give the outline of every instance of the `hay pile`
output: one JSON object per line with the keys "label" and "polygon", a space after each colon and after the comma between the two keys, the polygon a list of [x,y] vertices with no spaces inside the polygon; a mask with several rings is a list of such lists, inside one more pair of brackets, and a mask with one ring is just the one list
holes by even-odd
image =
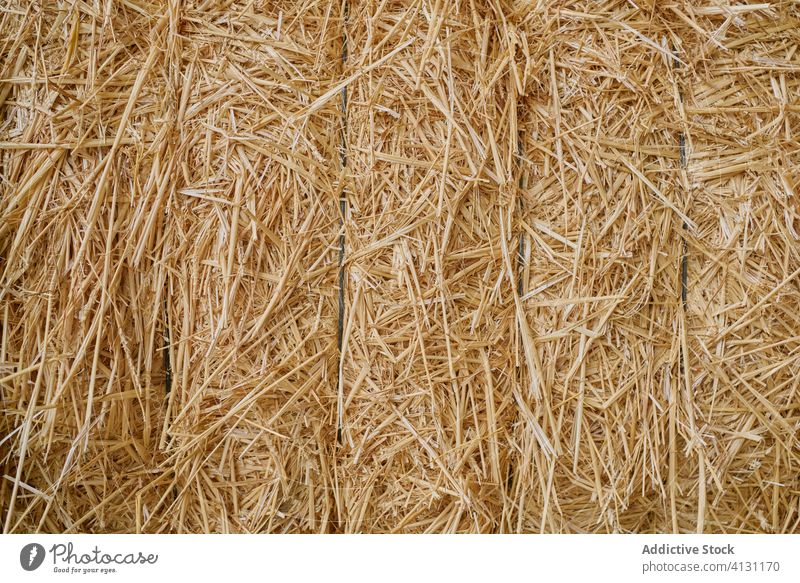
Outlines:
{"label": "hay pile", "polygon": [[800,9],[795,3],[509,2],[394,0],[88,2],[4,0],[0,12],[0,396],[0,516],[6,532],[792,532],[800,531],[800,140]]}

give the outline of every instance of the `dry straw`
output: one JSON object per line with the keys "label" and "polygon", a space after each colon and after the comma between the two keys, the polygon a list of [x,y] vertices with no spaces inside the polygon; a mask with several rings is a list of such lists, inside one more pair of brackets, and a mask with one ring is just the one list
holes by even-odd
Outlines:
{"label": "dry straw", "polygon": [[5,532],[792,532],[800,531],[800,141],[800,11],[795,3],[524,2],[433,0],[80,2],[3,0],[0,6],[0,363],[0,519]]}

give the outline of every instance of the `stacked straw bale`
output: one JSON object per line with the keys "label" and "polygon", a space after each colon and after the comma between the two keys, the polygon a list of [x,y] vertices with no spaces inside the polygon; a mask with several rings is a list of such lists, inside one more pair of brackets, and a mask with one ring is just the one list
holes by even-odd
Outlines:
{"label": "stacked straw bale", "polygon": [[4,0],[0,12],[0,408],[0,516],[5,532],[792,532],[800,530],[800,143],[800,8],[793,2],[524,2],[461,0],[54,2]]}

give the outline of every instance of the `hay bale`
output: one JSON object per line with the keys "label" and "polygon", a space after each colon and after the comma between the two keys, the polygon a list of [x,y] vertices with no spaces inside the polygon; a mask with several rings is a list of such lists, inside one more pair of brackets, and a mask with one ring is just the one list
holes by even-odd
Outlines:
{"label": "hay bale", "polygon": [[750,5],[563,2],[226,2],[22,3],[10,0],[0,23],[4,56],[0,62],[0,271],[1,519],[7,532],[797,532],[800,522],[798,357],[800,292],[798,185],[798,8],[790,2]]}

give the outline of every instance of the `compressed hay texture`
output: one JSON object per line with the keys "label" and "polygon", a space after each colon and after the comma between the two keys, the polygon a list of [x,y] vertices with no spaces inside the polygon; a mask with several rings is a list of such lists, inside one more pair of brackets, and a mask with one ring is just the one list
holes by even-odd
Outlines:
{"label": "compressed hay texture", "polygon": [[797,532],[800,528],[800,144],[800,9],[795,3],[647,2],[307,1],[27,2],[4,0],[0,12],[0,397],[0,516],[5,532]]}

